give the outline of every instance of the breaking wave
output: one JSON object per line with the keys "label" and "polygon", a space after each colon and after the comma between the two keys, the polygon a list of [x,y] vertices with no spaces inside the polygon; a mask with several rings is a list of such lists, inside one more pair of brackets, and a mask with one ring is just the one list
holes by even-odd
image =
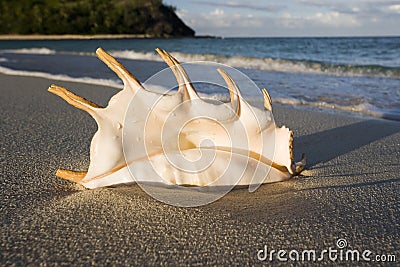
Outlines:
{"label": "breaking wave", "polygon": [[386,111],[380,110],[372,104],[366,102],[354,105],[342,105],[335,103],[330,103],[322,101],[310,101],[302,100],[291,98],[273,98],[274,103],[278,103],[286,105],[297,106],[306,106],[318,108],[322,108],[326,109],[343,111],[365,115],[373,117],[386,119],[400,121],[400,114],[397,110]]}
{"label": "breaking wave", "polygon": [[[358,65],[336,64],[328,64],[323,62],[313,61],[304,61],[284,59],[265,58],[261,58],[241,56],[229,56],[210,54],[191,54],[176,52],[172,52],[173,56],[182,62],[205,61],[211,61],[216,62],[234,67],[270,71],[301,73],[319,74],[339,76],[370,76],[379,77],[400,78],[400,68],[394,67],[389,67],[377,65]],[[135,60],[140,60],[163,61],[160,57],[154,53],[150,52],[140,52],[129,50],[124,50],[120,51],[111,51],[111,54],[116,57]]]}
{"label": "breaking wave", "polygon": [[[400,68],[396,67],[369,66],[333,65],[316,62],[266,58],[262,59],[252,57],[236,56],[227,56],[208,54],[192,54],[173,52],[172,54],[178,58],[181,62],[204,61],[212,61],[236,67],[252,69],[296,73],[323,74],[337,76],[366,76],[385,77],[392,78],[387,80],[392,82],[387,86],[393,87],[397,82],[400,77]],[[280,103],[285,105],[309,107],[333,111],[338,110],[375,117],[400,121],[400,113],[398,107],[392,104],[388,105],[381,105],[379,101],[383,99],[381,95],[371,94],[375,97],[367,97],[363,98],[359,101],[335,101],[335,99],[330,99],[322,90],[317,96],[306,99],[299,97],[289,97],[279,94],[272,98],[274,103]],[[103,79],[90,77],[90,71],[86,74],[82,73],[82,77],[74,77],[63,74],[55,74],[39,71],[16,70],[11,67],[4,67],[0,66],[0,73],[10,75],[37,77],[49,79],[107,86],[121,89],[122,85],[120,81],[111,79]],[[163,61],[156,53],[150,52],[139,52],[128,50],[115,50],[110,52],[114,57],[135,60],[140,60]],[[1,50],[0,51],[4,53],[37,54],[49,55],[54,54],[62,54],[94,56],[94,52],[75,52],[57,51],[46,48],[31,48],[27,49]],[[208,92],[212,94],[202,95],[204,97],[224,101],[228,101],[227,95],[219,95]],[[0,62],[7,62],[12,60],[12,57],[5,56],[0,58]],[[398,95],[396,87],[391,100],[395,102]],[[393,90],[389,90],[387,94],[391,94]],[[347,95],[344,91],[342,95]]]}
{"label": "breaking wave", "polygon": [[[360,65],[338,64],[332,64],[324,62],[314,61],[268,58],[260,58],[244,56],[230,56],[211,54],[192,54],[177,52],[171,52],[176,58],[182,62],[205,61],[211,61],[235,67],[250,69],[269,71],[300,73],[318,74],[340,76],[370,76],[377,77],[400,78],[400,67],[393,67],[377,65]],[[113,50],[109,52],[115,57],[133,60],[163,61],[155,52],[141,52],[130,50]],[[27,54],[32,54],[51,55],[56,53],[94,56],[94,52],[76,52],[58,51],[43,47],[39,48],[29,48],[1,50],[0,52],[6,53]]]}
{"label": "breaking wave", "polygon": [[54,50],[43,47],[41,48],[29,48],[13,49],[9,49],[1,50],[1,52],[9,53],[22,54],[36,54],[47,55],[56,54],[56,51]]}
{"label": "breaking wave", "polygon": [[87,84],[100,85],[117,88],[121,88],[122,84],[118,81],[116,81],[109,79],[99,79],[87,77],[81,77],[77,78],[66,75],[58,74],[53,74],[42,72],[25,71],[19,70],[14,70],[9,68],[1,67],[0,65],[0,72],[1,74],[17,76],[24,76],[42,78],[53,80],[73,82],[83,83]]}

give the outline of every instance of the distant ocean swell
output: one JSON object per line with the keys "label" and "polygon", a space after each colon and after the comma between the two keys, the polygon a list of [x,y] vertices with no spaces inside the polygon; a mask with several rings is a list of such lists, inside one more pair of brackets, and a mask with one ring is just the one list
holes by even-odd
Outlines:
{"label": "distant ocean swell", "polygon": [[[171,52],[176,58],[182,62],[205,61],[210,61],[228,65],[234,67],[259,70],[299,73],[305,73],[338,76],[359,76],[382,77],[400,79],[400,68],[376,65],[361,65],[339,64],[332,64],[315,61],[266,58],[261,58],[241,56],[230,56],[211,54],[190,54],[178,52]],[[135,60],[140,60],[163,61],[159,56],[152,52],[145,52],[129,50],[111,50],[110,52],[114,57]],[[52,49],[44,48],[30,48],[24,49],[2,50],[0,52],[24,54],[43,54],[47,55],[59,53],[67,54],[90,55],[94,55],[94,53],[88,52],[67,52],[51,50]]]}

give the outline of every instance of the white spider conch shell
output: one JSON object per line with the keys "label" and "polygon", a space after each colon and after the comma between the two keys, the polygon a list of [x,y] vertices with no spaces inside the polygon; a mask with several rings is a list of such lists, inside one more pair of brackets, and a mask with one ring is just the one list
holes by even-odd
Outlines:
{"label": "white spider conch shell", "polygon": [[194,88],[186,72],[177,60],[164,50],[155,49],[172,70],[180,87],[175,93],[163,94],[148,90],[114,58],[99,47],[96,52],[97,56],[123,80],[124,88],[113,96],[105,108],[99,106],[57,85],[51,85],[48,90],[62,98],[70,104],[89,113],[98,124],[98,129],[91,142],[90,153],[90,164],[87,172],[59,169],[55,175],[80,184],[89,189],[124,183],[139,182],[151,182],[172,185],[205,186],[256,185],[286,180],[304,170],[305,162],[304,155],[300,162],[294,163],[292,149],[293,133],[286,127],[277,127],[273,119],[271,100],[266,89],[261,90],[264,96],[264,110],[249,105],[242,96],[234,80],[222,69],[217,70],[225,81],[230,94],[231,101],[220,105],[201,99]]}

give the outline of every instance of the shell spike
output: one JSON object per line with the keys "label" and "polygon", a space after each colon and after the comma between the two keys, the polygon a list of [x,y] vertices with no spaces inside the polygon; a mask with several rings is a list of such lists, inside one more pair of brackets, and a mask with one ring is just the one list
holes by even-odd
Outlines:
{"label": "shell spike", "polygon": [[57,95],[66,101],[66,102],[75,107],[85,111],[89,113],[92,117],[96,119],[98,116],[98,111],[102,109],[101,107],[96,104],[77,95],[71,92],[65,88],[57,85],[52,84],[48,89],[48,91],[56,95]]}
{"label": "shell spike", "polygon": [[305,169],[306,163],[306,157],[304,153],[303,152],[302,157],[300,161],[295,163],[295,170],[294,168],[293,173],[294,175],[298,175]]}
{"label": "shell spike", "polygon": [[226,72],[220,68],[217,69],[217,70],[221,76],[225,81],[227,85],[229,92],[232,106],[234,107],[234,111],[235,109],[237,115],[240,116],[241,112],[241,94],[239,89],[234,81],[230,75]]}
{"label": "shell spike", "polygon": [[189,99],[198,99],[200,98],[197,93],[197,92],[194,88],[188,75],[183,67],[176,58],[175,58],[167,52],[168,51],[163,50],[169,57],[170,59],[174,64],[177,68],[180,73],[181,73],[185,90],[189,97]]}
{"label": "shell spike", "polygon": [[105,63],[110,69],[116,73],[118,77],[122,80],[124,84],[126,84],[130,82],[133,82],[137,87],[142,88],[143,88],[140,82],[120,63],[113,57],[101,48],[97,48],[96,53],[99,59]]}
{"label": "shell spike", "polygon": [[184,95],[187,95],[187,100],[189,97],[189,96],[186,89],[184,85],[184,81],[183,77],[181,73],[170,58],[169,54],[164,50],[162,50],[158,48],[155,48],[156,51],[168,65],[171,69],[177,81],[179,87],[178,89],[178,93],[180,93]]}
{"label": "shell spike", "polygon": [[168,53],[167,51],[159,49],[156,49],[156,50],[167,64],[171,67],[172,71],[173,71],[179,85],[179,92],[183,94],[187,100],[199,99],[200,98],[197,93],[192,84],[186,72],[178,60]]}
{"label": "shell spike", "polygon": [[87,173],[88,172],[82,171],[75,171],[63,169],[61,169],[61,168],[57,170],[56,175],[56,176],[61,178],[67,180],[74,182],[79,183],[83,180]]}
{"label": "shell spike", "polygon": [[270,96],[266,88],[263,88],[262,91],[264,98],[264,106],[266,110],[272,111],[272,101]]}

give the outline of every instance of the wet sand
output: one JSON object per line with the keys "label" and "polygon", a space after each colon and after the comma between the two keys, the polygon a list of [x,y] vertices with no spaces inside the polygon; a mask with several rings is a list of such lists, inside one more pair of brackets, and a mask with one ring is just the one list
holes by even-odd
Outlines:
{"label": "wet sand", "polygon": [[[258,251],[266,245],[269,250],[322,250],[330,247],[338,249],[336,243],[338,239],[346,239],[348,249],[370,250],[373,261],[376,254],[398,254],[400,246],[400,123],[373,119],[364,119],[306,111],[275,105],[274,114],[278,124],[290,127],[295,133],[294,151],[297,160],[304,151],[308,159],[307,169],[302,175],[286,182],[262,185],[255,193],[249,193],[247,188],[235,189],[218,201],[199,208],[180,208],[166,205],[151,198],[136,185],[87,190],[58,178],[54,174],[59,167],[84,170],[89,165],[89,144],[97,126],[89,115],[70,106],[61,99],[47,92],[47,88],[52,82],[61,85],[101,105],[105,105],[116,89],[92,85],[17,76],[0,75],[1,187],[1,265],[84,265],[190,265],[254,265],[262,263],[257,257]],[[273,263],[280,263],[275,255]],[[326,257],[322,263],[330,263]]]}

